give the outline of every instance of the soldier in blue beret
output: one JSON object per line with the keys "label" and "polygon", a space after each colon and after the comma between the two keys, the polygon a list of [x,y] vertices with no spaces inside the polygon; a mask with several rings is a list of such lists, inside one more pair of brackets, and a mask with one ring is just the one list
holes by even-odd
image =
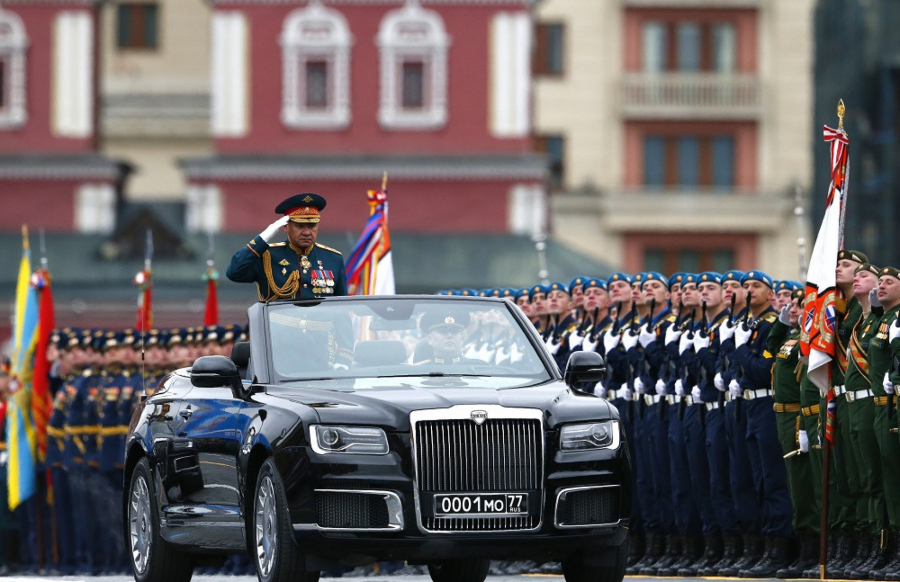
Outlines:
{"label": "soldier in blue beret", "polygon": [[531,304],[531,320],[538,332],[542,334],[545,341],[549,333],[549,316],[546,303],[547,296],[550,290],[549,285],[541,284],[531,286],[529,293],[529,300]]}
{"label": "soldier in blue beret", "polygon": [[[340,252],[316,242],[321,211],[326,205],[325,199],[314,193],[305,193],[290,197],[276,207],[275,212],[283,215],[234,255],[226,273],[228,278],[237,282],[252,282],[257,284],[260,302],[280,299],[308,299],[347,295],[347,284],[344,262]],[[286,242],[269,243],[282,230],[289,236]]]}
{"label": "soldier in blue beret", "polygon": [[780,313],[781,309],[786,305],[790,305],[792,300],[792,295],[795,290],[802,290],[803,286],[799,282],[790,280],[781,280],[776,283],[774,288],[775,292],[775,299],[773,302],[773,308]]}

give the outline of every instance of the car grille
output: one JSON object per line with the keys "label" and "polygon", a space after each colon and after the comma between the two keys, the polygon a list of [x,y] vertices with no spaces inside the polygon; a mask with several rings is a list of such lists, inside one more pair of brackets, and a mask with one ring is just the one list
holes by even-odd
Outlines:
{"label": "car grille", "polygon": [[389,513],[386,501],[383,496],[351,492],[317,491],[315,495],[318,526],[326,528],[353,529],[383,529],[389,527]]}
{"label": "car grille", "polygon": [[[480,426],[470,419],[449,419],[432,421],[420,421],[415,425],[416,455],[418,485],[420,492],[439,493],[539,491],[542,487],[543,449],[541,421],[536,419],[487,419]],[[430,531],[498,531],[536,528],[540,522],[540,515],[504,517],[446,517],[436,518],[423,515],[422,526]]]}
{"label": "car grille", "polygon": [[602,486],[564,491],[559,494],[555,518],[557,526],[564,527],[584,527],[598,525],[608,525],[617,523],[620,518],[620,488],[616,486]]}

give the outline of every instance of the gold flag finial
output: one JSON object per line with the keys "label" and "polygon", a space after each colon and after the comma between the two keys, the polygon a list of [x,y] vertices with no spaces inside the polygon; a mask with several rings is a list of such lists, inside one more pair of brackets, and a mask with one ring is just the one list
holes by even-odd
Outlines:
{"label": "gold flag finial", "polygon": [[382,191],[386,191],[387,187],[387,171],[384,171],[383,175],[382,186]]}
{"label": "gold flag finial", "polygon": [[28,228],[26,224],[23,224],[22,226],[23,246],[23,250],[29,250]]}
{"label": "gold flag finial", "polygon": [[843,100],[839,98],[839,102],[837,108],[837,115],[839,119],[839,129],[843,131],[843,121],[845,114],[845,106]]}

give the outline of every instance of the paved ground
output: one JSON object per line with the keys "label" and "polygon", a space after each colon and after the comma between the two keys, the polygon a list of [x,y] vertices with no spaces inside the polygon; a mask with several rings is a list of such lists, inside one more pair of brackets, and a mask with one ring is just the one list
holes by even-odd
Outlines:
{"label": "paved ground", "polygon": [[[133,582],[133,577],[117,576],[87,577],[40,577],[36,576],[24,577],[11,576],[2,578],[3,582],[57,582]],[[527,574],[516,576],[489,576],[486,582],[563,582],[563,577],[559,575],[537,574]],[[227,577],[211,576],[194,576],[191,582],[216,582],[222,580],[230,582],[252,582],[258,579],[254,576],[231,576]],[[365,579],[381,582],[432,582],[428,576],[378,576]],[[626,582],[657,582],[665,580],[671,581],[676,579],[666,578],[632,577],[626,577]],[[694,582],[710,580],[730,580],[726,578],[676,578],[680,582]],[[343,577],[344,578],[321,578],[321,582],[343,582],[363,579]]]}

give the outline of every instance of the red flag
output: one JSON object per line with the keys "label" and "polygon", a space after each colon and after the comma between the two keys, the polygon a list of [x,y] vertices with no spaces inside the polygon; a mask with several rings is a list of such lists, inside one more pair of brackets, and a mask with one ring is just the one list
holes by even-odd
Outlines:
{"label": "red flag", "polygon": [[146,331],[152,328],[153,321],[152,304],[152,274],[149,269],[145,269],[137,273],[134,279],[134,283],[139,286],[138,307],[136,326],[136,331]]}
{"label": "red flag", "polygon": [[32,274],[32,284],[39,293],[39,315],[34,364],[33,391],[31,403],[33,420],[35,424],[38,452],[38,458],[41,462],[45,459],[47,444],[47,428],[52,410],[52,400],[49,390],[49,376],[50,364],[47,358],[47,349],[52,331],[55,327],[55,315],[50,282],[51,278],[49,272],[43,268]]}
{"label": "red flag", "polygon": [[209,267],[204,275],[204,279],[207,284],[207,298],[204,319],[204,325],[209,326],[218,325],[219,316],[217,292],[218,271],[211,267]]}

